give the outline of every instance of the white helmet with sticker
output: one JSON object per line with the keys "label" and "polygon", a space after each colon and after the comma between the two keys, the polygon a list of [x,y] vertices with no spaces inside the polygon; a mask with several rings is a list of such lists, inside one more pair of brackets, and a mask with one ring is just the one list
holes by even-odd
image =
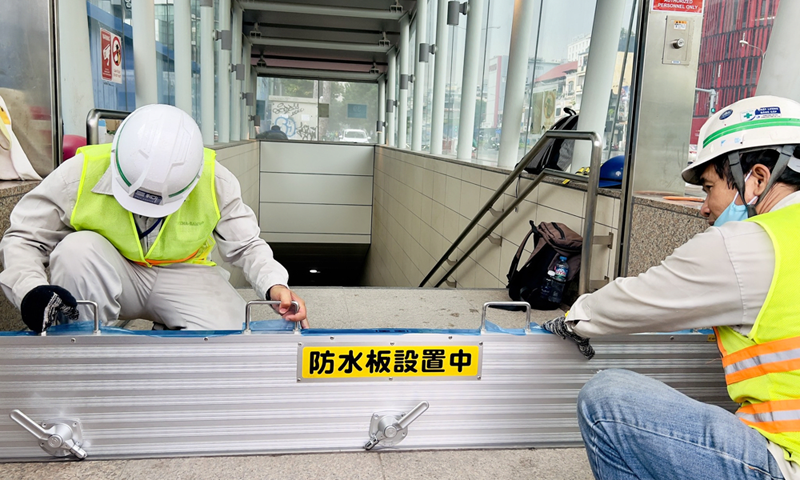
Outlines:
{"label": "white helmet with sticker", "polygon": [[128,116],[119,127],[113,141],[111,150],[112,190],[117,201],[127,210],[140,215],[156,218],[164,217],[175,212],[190,194],[202,174],[204,150],[201,132],[192,117],[180,109],[169,105],[148,105],[137,109]]}
{"label": "white helmet with sticker", "polygon": [[[700,131],[698,143],[700,148],[696,161],[682,171],[682,177],[686,182],[699,185],[701,176],[709,162],[720,156],[739,151],[753,151],[762,148],[779,148],[785,145],[800,144],[800,103],[789,99],[773,96],[757,96],[738,101],[723,109],[707,120]],[[794,158],[789,161],[788,167],[800,173],[800,159]]]}

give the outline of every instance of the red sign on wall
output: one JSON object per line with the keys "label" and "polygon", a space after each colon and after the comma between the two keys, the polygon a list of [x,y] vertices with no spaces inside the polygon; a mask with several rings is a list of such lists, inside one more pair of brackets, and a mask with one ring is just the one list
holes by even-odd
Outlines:
{"label": "red sign on wall", "polygon": [[685,13],[702,14],[703,8],[704,0],[653,0],[651,11],[663,11]]}
{"label": "red sign on wall", "polygon": [[101,76],[103,80],[110,81],[117,83],[122,83],[121,76],[121,37],[101,28]]}

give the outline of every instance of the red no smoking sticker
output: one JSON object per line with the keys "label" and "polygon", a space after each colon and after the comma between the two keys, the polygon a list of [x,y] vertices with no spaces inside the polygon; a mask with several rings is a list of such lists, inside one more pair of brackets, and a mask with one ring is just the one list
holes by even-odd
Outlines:
{"label": "red no smoking sticker", "polygon": [[116,83],[122,83],[122,65],[121,58],[122,52],[121,37],[105,29],[101,29],[101,78],[106,81],[110,81]]}
{"label": "red no smoking sticker", "polygon": [[703,6],[704,0],[653,0],[651,11],[662,11],[686,13],[701,14],[703,10]]}

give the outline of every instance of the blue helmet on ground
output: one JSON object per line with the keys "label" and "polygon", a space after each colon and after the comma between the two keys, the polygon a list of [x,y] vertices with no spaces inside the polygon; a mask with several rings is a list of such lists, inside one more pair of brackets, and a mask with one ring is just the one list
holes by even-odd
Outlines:
{"label": "blue helmet on ground", "polygon": [[599,188],[620,188],[623,176],[624,160],[624,155],[618,155],[607,160],[600,168],[599,181]]}

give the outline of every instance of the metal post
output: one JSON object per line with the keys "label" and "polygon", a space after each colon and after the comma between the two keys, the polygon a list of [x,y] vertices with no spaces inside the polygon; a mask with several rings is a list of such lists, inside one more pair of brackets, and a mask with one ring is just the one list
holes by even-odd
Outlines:
{"label": "metal post", "polygon": [[448,52],[448,31],[447,18],[448,0],[438,0],[438,11],[437,16],[436,39],[437,54],[435,58],[433,95],[432,104],[431,137],[431,143],[430,152],[433,154],[442,154],[445,93],[445,85],[447,73],[447,65],[446,56]]}
{"label": "metal post", "polygon": [[192,76],[191,65],[192,61],[191,48],[191,0],[174,0],[174,63],[175,85],[175,106],[181,109],[193,117],[192,98]]}
{"label": "metal post", "polygon": [[425,100],[426,88],[426,70],[427,62],[421,61],[422,57],[420,54],[420,45],[427,43],[428,4],[427,0],[417,0],[416,7],[416,24],[415,51],[416,57],[414,79],[413,115],[412,122],[412,142],[411,146],[413,151],[422,151],[422,141],[423,113]]}
{"label": "metal post", "polygon": [[396,146],[396,114],[397,110],[394,104],[396,101],[396,83],[397,69],[396,52],[391,52],[390,50],[388,57],[388,87],[387,98],[391,104],[391,108],[387,115],[387,144],[392,147]]}
{"label": "metal post", "polygon": [[400,84],[398,112],[397,117],[398,132],[397,139],[397,146],[402,149],[406,149],[407,129],[407,115],[408,93],[408,61],[409,39],[409,21],[408,14],[401,19],[401,29],[399,51]]}
{"label": "metal post", "polygon": [[204,145],[214,145],[215,118],[214,111],[215,106],[214,91],[215,82],[214,71],[214,45],[213,41],[214,19],[214,7],[200,6],[200,32],[199,36],[200,64],[200,103],[201,119],[200,123]]}
{"label": "metal post", "polygon": [[94,96],[93,91],[89,33],[88,28],[69,28],[69,26],[85,23],[87,18],[87,5],[85,0],[61,0],[58,9],[59,24],[65,27],[58,29],[60,64],[65,67],[60,69],[61,91],[59,95],[62,102],[62,114],[64,125],[64,134],[85,135],[87,115],[90,110],[94,109]]}
{"label": "metal post", "polygon": [[[606,121],[608,114],[609,98],[613,83],[621,25],[626,0],[607,0],[602,2],[597,2],[593,24],[591,41],[588,54],[589,64],[586,71],[577,129],[597,132],[603,142]],[[575,142],[571,171],[575,172],[579,169],[590,165],[590,145],[585,142]]]}
{"label": "metal post", "polygon": [[523,105],[528,103],[524,98],[529,56],[529,47],[532,27],[536,16],[535,11],[538,3],[533,0],[517,0],[515,4],[511,35],[507,76],[503,106],[503,117],[498,160],[498,167],[512,169],[519,159],[519,149],[520,133],[523,111]]}
{"label": "metal post", "polygon": [[132,19],[135,79],[135,95],[137,108],[145,105],[158,103],[158,93],[156,59],[155,42],[155,9],[153,0],[141,0],[132,3]]}
{"label": "metal post", "polygon": [[[244,65],[245,78],[241,85],[242,85],[241,92],[246,93],[250,92],[250,74],[252,65],[251,64],[251,53],[252,43],[245,39],[243,40],[242,57],[240,62]],[[248,134],[250,133],[248,116],[250,108],[246,104],[246,100],[239,96],[238,101],[241,107],[240,120],[240,128],[241,132],[240,139],[245,140],[252,137]]]}
{"label": "metal post", "polygon": [[386,107],[386,82],[384,78],[380,78],[378,86],[379,88],[378,92],[379,96],[378,105],[378,121],[381,127],[381,128],[377,133],[376,143],[380,145],[385,144],[385,133],[386,129],[385,125]]}
{"label": "metal post", "polygon": [[467,16],[466,42],[464,54],[460,115],[458,129],[457,159],[470,161],[472,157],[472,146],[474,131],[474,124],[477,83],[477,79],[479,71],[480,44],[481,30],[483,20],[484,0],[470,0],[469,5],[469,12]]}
{"label": "metal post", "polygon": [[[217,98],[218,123],[217,127],[219,143],[227,143],[231,140],[230,117],[230,75],[231,51],[224,49],[220,49],[217,68],[217,79],[218,83]],[[218,30],[227,30],[231,28],[231,14],[230,10],[231,0],[219,0],[219,13]]]}
{"label": "metal post", "polygon": [[[254,99],[253,104],[250,108],[250,115],[254,117],[257,113],[257,95],[258,77],[256,72],[255,67],[250,67],[251,72],[250,77],[250,90],[253,94]],[[255,127],[255,121],[248,121],[249,125],[250,133],[250,138],[255,139],[257,133]]]}
{"label": "metal post", "polygon": [[[236,79],[236,72],[229,72],[231,84],[230,113],[231,119],[230,132],[230,141],[239,141],[241,138],[241,101],[242,81]],[[242,37],[241,33],[242,19],[242,10],[238,4],[234,3],[231,29],[233,38],[231,56],[231,64],[236,65],[241,64],[242,50]]]}
{"label": "metal post", "polygon": [[[697,92],[705,93],[709,94],[709,117],[713,116],[716,110],[716,104],[718,96],[718,92],[712,88],[708,89],[700,88],[695,88],[696,93]],[[617,108],[615,111],[619,110]]]}
{"label": "metal post", "polygon": [[762,69],[756,90],[756,95],[776,95],[800,101],[800,65],[795,61],[787,61],[787,59],[796,58],[798,44],[800,44],[800,30],[796,25],[796,21],[800,16],[800,2],[783,1],[779,4],[770,36],[766,52],[763,56]]}

